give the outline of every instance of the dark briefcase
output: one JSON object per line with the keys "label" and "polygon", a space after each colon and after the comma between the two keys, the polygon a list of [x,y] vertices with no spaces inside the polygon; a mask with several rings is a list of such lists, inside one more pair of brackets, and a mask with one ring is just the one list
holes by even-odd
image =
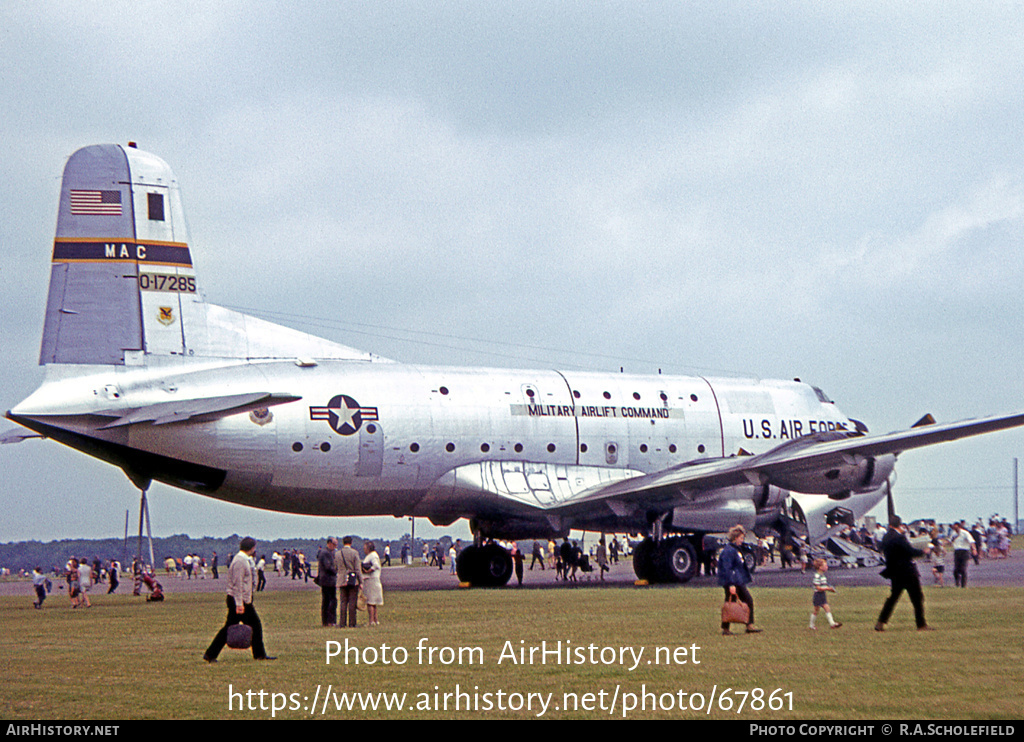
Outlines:
{"label": "dark briefcase", "polygon": [[248,625],[239,623],[228,627],[227,636],[227,646],[234,649],[249,649],[252,644],[252,628]]}

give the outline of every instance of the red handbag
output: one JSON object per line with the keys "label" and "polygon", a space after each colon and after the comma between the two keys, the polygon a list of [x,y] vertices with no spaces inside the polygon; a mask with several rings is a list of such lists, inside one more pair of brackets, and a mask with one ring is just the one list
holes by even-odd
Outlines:
{"label": "red handbag", "polygon": [[734,623],[749,624],[749,606],[745,603],[739,600],[738,596],[734,594],[730,594],[723,604],[721,611],[721,622],[724,624]]}

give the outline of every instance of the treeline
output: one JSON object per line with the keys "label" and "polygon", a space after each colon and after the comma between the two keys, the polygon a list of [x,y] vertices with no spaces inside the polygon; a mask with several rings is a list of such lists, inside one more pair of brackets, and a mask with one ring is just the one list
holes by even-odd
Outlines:
{"label": "treeline", "polygon": [[[120,538],[100,539],[70,539],[50,542],[28,541],[0,544],[0,568],[7,568],[14,574],[40,567],[47,573],[56,568],[61,571],[72,556],[92,562],[96,557],[105,564],[112,559],[120,561],[124,570],[128,570],[138,550],[138,535],[125,539]],[[157,567],[162,567],[165,559],[171,557],[179,560],[187,554],[200,555],[210,565],[214,552],[218,554],[221,567],[225,568],[237,550],[242,537],[238,535],[221,538],[206,537],[192,538],[183,533],[169,537],[153,538],[153,553]],[[256,556],[265,555],[269,561],[273,552],[301,550],[314,564],[318,550],[326,541],[326,537],[316,540],[299,538],[264,541],[257,540]],[[397,563],[403,543],[409,543],[409,534],[399,539],[373,539],[383,559],[384,544],[391,544],[392,559]],[[411,551],[419,558],[424,542],[432,548],[437,539],[424,540],[417,538]],[[142,539],[142,554],[145,561],[149,561],[148,539]],[[350,533],[357,549],[361,549],[364,538]],[[450,537],[444,535],[441,539],[446,551],[451,541]]]}

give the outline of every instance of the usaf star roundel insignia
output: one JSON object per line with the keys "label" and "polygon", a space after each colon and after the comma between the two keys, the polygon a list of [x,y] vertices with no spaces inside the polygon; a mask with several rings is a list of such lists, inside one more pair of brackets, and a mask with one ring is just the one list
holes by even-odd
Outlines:
{"label": "usaf star roundel insignia", "polygon": [[333,430],[339,434],[347,436],[356,432],[361,426],[363,421],[374,421],[378,419],[376,407],[362,407],[352,398],[346,395],[335,395],[325,407],[310,406],[310,420],[326,420]]}

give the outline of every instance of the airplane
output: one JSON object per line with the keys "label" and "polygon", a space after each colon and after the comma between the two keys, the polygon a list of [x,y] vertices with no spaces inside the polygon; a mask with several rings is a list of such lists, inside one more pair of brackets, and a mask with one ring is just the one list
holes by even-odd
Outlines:
{"label": "airplane", "polygon": [[634,569],[641,580],[687,582],[696,572],[705,536],[741,523],[750,531],[821,538],[830,522],[862,516],[892,493],[897,455],[909,449],[1024,425],[1024,412],[937,425],[929,416],[907,430],[877,436],[841,412],[820,388],[798,381],[568,371],[444,367],[403,364],[205,302],[191,256],[178,181],[165,161],[130,145],[91,145],[73,153],[64,167],[39,363],[46,368],[41,387],[5,415],[25,428],[4,436],[5,443],[32,437],[49,438],[119,467],[143,493],[153,480],[228,502],[283,512],[333,516],[391,515],[425,517],[438,526],[467,517],[475,540],[458,557],[458,576],[473,585],[503,586],[512,574],[512,557],[495,539],[559,538],[575,530],[645,534],[634,554]]}

